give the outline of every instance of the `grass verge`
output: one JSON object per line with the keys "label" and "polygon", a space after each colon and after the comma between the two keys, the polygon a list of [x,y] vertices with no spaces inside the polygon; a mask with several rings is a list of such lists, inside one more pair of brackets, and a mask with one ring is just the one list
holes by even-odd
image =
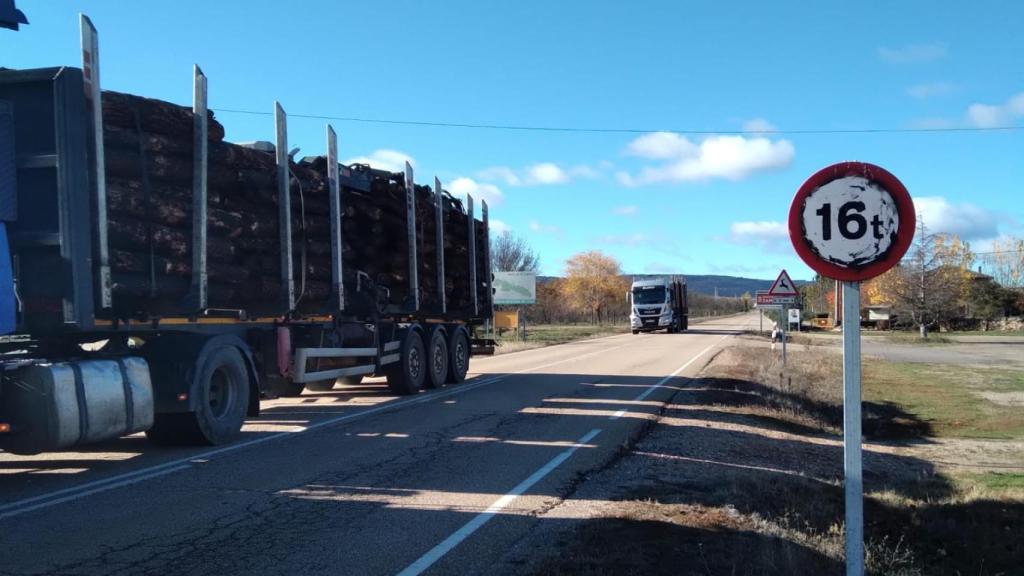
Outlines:
{"label": "grass verge", "polygon": [[[611,468],[592,480],[610,487],[605,493],[580,495],[599,504],[590,520],[581,521],[555,554],[532,567],[533,574],[837,574],[843,571],[844,538],[842,446],[837,427],[841,413],[840,357],[794,349],[784,370],[764,348],[732,347],[717,355],[697,380],[679,390],[652,431]],[[1004,575],[1020,573],[1024,551],[1024,472],[1024,460],[1019,450],[1011,459],[986,454],[976,461],[991,461],[996,468],[947,466],[968,452],[1019,444],[973,438],[1019,438],[1018,427],[999,406],[981,395],[1021,390],[1021,373],[872,362],[865,369],[865,428],[879,438],[939,435],[944,439],[866,445],[864,459],[864,508],[868,574],[909,576],[930,575]]]}
{"label": "grass verge", "polygon": [[628,326],[616,325],[602,325],[581,324],[577,325],[536,325],[527,327],[527,339],[521,339],[511,332],[507,332],[496,340],[500,343],[495,353],[501,354],[565,343],[585,339],[624,333],[628,332]]}

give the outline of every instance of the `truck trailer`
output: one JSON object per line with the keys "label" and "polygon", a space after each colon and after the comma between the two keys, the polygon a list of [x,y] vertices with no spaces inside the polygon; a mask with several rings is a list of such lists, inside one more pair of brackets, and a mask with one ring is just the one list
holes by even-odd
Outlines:
{"label": "truck trailer", "polygon": [[207,79],[197,65],[193,72],[192,108],[101,90],[96,28],[82,15],[82,66],[0,71],[0,449],[29,455],[141,432],[157,443],[228,443],[238,436],[246,417],[259,415],[260,399],[359,382],[365,376],[384,376],[394,393],[411,394],[465,379],[471,355],[494,353],[489,325],[493,315],[487,205],[483,201],[480,220],[474,216],[473,198],[455,199],[435,179],[433,187],[415,185],[411,165],[399,174],[338,162],[336,132],[326,125],[326,154],[297,160],[289,150],[285,109],[274,103],[275,142],[238,145],[223,141],[223,129],[206,107]]}
{"label": "truck trailer", "polygon": [[668,334],[688,330],[688,313],[687,286],[685,280],[677,278],[657,278],[655,279],[634,279],[629,293],[631,334],[665,329]]}

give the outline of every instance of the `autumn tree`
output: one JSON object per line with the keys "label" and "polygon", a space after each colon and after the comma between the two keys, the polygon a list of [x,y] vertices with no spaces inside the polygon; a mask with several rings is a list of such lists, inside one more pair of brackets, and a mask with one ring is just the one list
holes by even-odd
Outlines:
{"label": "autumn tree", "polygon": [[980,258],[986,273],[992,277],[994,281],[1004,287],[1024,287],[1024,239],[1018,238],[996,239],[992,244],[991,252],[986,253]]}
{"label": "autumn tree", "polygon": [[562,294],[573,307],[589,314],[593,322],[602,322],[603,313],[617,302],[623,301],[629,289],[629,281],[621,275],[621,264],[614,258],[599,251],[587,251],[575,255],[566,262],[566,276],[561,283]]}
{"label": "autumn tree", "polygon": [[901,316],[910,318],[919,329],[922,337],[926,337],[931,326],[946,323],[961,314],[969,294],[972,276],[970,270],[974,257],[969,245],[954,235],[929,233],[923,220],[920,216],[918,229],[912,246],[898,267],[880,277],[878,289],[894,306]]}
{"label": "autumn tree", "polygon": [[492,269],[496,271],[530,271],[535,272],[539,270],[539,256],[529,245],[526,240],[506,230],[492,240],[491,249]]}

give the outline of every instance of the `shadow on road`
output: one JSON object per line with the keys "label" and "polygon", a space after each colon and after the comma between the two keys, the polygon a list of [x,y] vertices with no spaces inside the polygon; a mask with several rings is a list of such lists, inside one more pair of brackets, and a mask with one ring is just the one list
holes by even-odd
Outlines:
{"label": "shadow on road", "polygon": [[[424,404],[330,427],[298,437],[250,448],[218,469],[221,457],[162,480],[174,490],[140,483],[158,509],[175,511],[128,528],[153,535],[152,539],[112,539],[88,526],[103,525],[110,511],[102,507],[91,517],[69,516],[45,537],[51,542],[75,533],[79,550],[104,550],[103,555],[47,564],[45,572],[91,572],[127,564],[137,571],[232,573],[258,572],[270,566],[296,566],[297,572],[328,572],[344,565],[360,573],[394,573],[465,525],[518,484],[572,446],[589,429],[605,430],[508,508],[497,511],[501,533],[523,543],[512,556],[534,547],[538,561],[509,568],[547,574],[628,574],[836,573],[842,570],[833,547],[842,521],[842,446],[837,436],[766,414],[749,417],[741,409],[763,403],[755,384],[674,378],[646,397],[638,397],[663,379],[657,376],[532,373],[486,375],[506,383],[453,395],[464,384],[421,395]],[[1024,520],[1024,504],[986,501],[956,502],[954,485],[926,461],[871,448],[865,452],[865,489],[891,495],[886,499],[868,498],[867,537],[876,542],[903,542],[929,574],[976,573],[980,558],[991,573],[1011,573],[1024,550],[1015,533]],[[350,390],[313,393],[275,403],[243,433],[242,441],[271,433],[258,427],[264,421],[272,431],[397,402],[382,383],[373,381]],[[202,449],[158,449],[134,437],[75,452],[74,465],[99,472],[112,465],[106,456],[144,453],[145,461],[199,453]],[[456,548],[461,564],[438,564],[439,571],[485,572],[509,551],[485,529]],[[2,455],[0,489],[6,495],[69,463],[65,458],[32,461],[33,472],[20,472]],[[599,518],[567,519],[556,513],[535,516],[563,498],[593,500],[603,512]],[[217,487],[215,502],[198,496],[211,483]],[[116,493],[95,496],[97,503],[119,501]],[[652,435],[627,452],[660,417]],[[139,551],[147,546],[160,550],[149,557]],[[540,541],[522,539],[534,533]]]}

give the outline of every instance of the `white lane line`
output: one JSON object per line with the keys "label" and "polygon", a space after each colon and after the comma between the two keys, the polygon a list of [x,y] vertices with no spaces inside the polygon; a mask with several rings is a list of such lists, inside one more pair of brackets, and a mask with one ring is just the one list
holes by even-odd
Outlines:
{"label": "white lane line", "polygon": [[525,492],[572,456],[575,451],[592,440],[600,433],[602,429],[593,429],[578,440],[574,445],[555,457],[496,501],[484,511],[479,514],[443,541],[400,572],[397,576],[415,576],[420,574],[430,567],[510,504],[519,496]]}
{"label": "white lane line", "polygon": [[[731,335],[725,335],[704,349],[684,364],[671,373],[660,380],[633,399],[634,402],[644,400],[652,393],[670,380],[675,377],[703,355],[718,345],[723,340]],[[621,409],[608,418],[614,420],[623,416],[628,411],[625,409]]]}
{"label": "white lane line", "polygon": [[293,436],[326,427],[363,418],[386,411],[396,410],[411,405],[425,403],[468,392],[506,379],[514,375],[523,374],[607,352],[626,346],[628,343],[595,351],[499,376],[470,381],[459,387],[392,402],[357,412],[320,421],[295,430],[279,432],[195,454],[186,457],[39,495],[0,505],[0,520],[116,488],[190,468],[192,461],[199,459],[208,460],[212,457],[271,441]]}
{"label": "white lane line", "polygon": [[149,472],[148,474],[136,475],[130,478],[123,479],[115,483],[105,485],[66,496],[49,500],[33,505],[29,505],[7,513],[0,514],[0,520],[42,508],[74,500],[96,493],[119,487],[125,486],[186,469],[190,468],[190,465],[185,464]]}

